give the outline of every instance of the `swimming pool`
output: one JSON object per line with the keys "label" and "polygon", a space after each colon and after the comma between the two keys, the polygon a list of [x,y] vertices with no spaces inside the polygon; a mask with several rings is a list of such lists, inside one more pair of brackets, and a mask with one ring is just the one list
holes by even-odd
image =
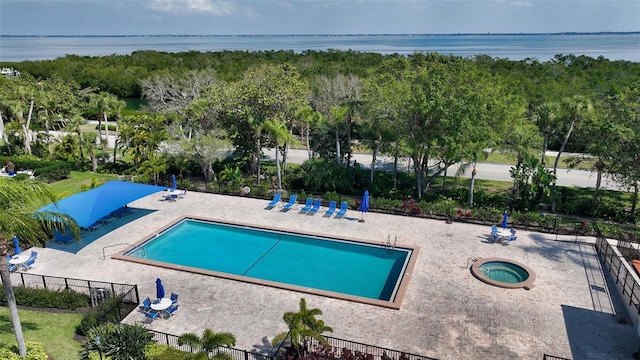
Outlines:
{"label": "swimming pool", "polygon": [[244,224],[223,222],[191,217],[185,217],[144,239],[114,258],[206,274],[237,280],[344,299],[393,308],[399,308],[418,249],[411,247],[393,247],[350,239],[340,239],[272,229],[257,228]]}

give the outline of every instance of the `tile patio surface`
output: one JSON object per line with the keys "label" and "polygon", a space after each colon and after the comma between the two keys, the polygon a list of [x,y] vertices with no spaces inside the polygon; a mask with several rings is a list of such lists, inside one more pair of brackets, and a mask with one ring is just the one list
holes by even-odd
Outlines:
{"label": "tile patio surface", "polygon": [[[162,278],[166,291],[180,293],[180,310],[168,320],[156,320],[146,326],[155,330],[179,335],[186,332],[201,333],[206,327],[218,332],[232,332],[237,338],[237,348],[264,353],[272,351],[270,341],[275,335],[288,329],[281,318],[286,311],[297,311],[300,298],[305,297],[310,308],[320,308],[323,312],[321,319],[335,330],[330,336],[441,359],[542,359],[543,353],[575,359],[629,359],[638,348],[637,338],[617,295],[608,286],[590,238],[579,241],[555,241],[555,235],[518,231],[518,240],[508,245],[487,242],[490,227],[373,213],[365,214],[365,223],[359,223],[360,213],[350,210],[344,219],[323,218],[321,212],[311,217],[293,211],[265,210],[267,200],[190,192],[185,198],[174,202],[162,202],[158,193],[129,204],[135,212],[89,235],[99,238],[75,254],[51,248],[38,249],[39,258],[29,273],[131,284],[138,284],[141,298],[155,296],[155,278]],[[293,230],[354,238],[384,243],[389,235],[398,239],[398,244],[420,246],[419,256],[400,310],[390,309],[246,283],[111,259],[110,256],[184,215],[190,215]],[[497,288],[478,281],[468,270],[472,258],[501,257],[521,262],[535,271],[537,278],[531,290]],[[128,323],[145,321],[143,314],[135,311],[124,320]]]}

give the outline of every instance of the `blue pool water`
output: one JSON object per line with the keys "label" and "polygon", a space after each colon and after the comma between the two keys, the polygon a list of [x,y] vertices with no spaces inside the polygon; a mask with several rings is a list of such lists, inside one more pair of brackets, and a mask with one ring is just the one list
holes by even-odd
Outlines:
{"label": "blue pool water", "polygon": [[372,245],[342,240],[314,237],[301,234],[289,233],[190,219],[185,219],[158,235],[125,253],[126,256],[139,258],[240,276],[378,300],[393,301],[411,254],[411,249],[393,249],[378,245]]}

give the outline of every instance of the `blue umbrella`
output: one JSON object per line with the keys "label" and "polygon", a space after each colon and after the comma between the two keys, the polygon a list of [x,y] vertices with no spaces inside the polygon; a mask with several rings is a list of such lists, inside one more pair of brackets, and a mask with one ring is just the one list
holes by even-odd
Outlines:
{"label": "blue umbrella", "polygon": [[508,214],[506,210],[503,214],[502,225],[502,226],[504,229],[508,228]]}
{"label": "blue umbrella", "polygon": [[175,175],[172,175],[171,181],[172,180],[171,190],[174,191],[177,189],[177,184]]}
{"label": "blue umbrella", "polygon": [[365,190],[363,197],[361,202],[359,211],[361,212],[361,218],[359,222],[364,222],[363,215],[366,211],[367,213],[369,209],[369,194],[368,190]]}
{"label": "blue umbrella", "polygon": [[161,299],[165,297],[165,291],[160,278],[157,278],[156,283],[156,294],[158,299]]}
{"label": "blue umbrella", "polygon": [[19,240],[16,235],[13,239],[15,252],[16,255],[21,253],[21,250],[19,246]]}

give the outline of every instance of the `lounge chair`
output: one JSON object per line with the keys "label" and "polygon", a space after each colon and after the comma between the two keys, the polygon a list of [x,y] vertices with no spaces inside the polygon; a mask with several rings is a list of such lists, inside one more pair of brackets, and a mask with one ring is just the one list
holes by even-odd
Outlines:
{"label": "lounge chair", "polygon": [[313,207],[311,208],[307,214],[309,215],[313,215],[319,211],[321,205],[321,201],[320,199],[316,199],[315,198]]}
{"label": "lounge chair", "polygon": [[179,309],[179,305],[172,305],[172,306],[165,310],[164,311],[168,318],[169,317],[171,316]]}
{"label": "lounge chair", "polygon": [[131,209],[125,206],[117,209],[110,214],[112,216],[118,217],[122,217],[130,213]]}
{"label": "lounge chair", "polygon": [[101,225],[100,221],[97,221],[87,227],[81,227],[82,230],[90,231],[91,232],[96,230],[101,227],[102,223]]}
{"label": "lounge chair", "polygon": [[103,224],[107,224],[113,222],[115,219],[115,217],[108,215],[106,215],[104,216],[97,221]]}
{"label": "lounge chair", "polygon": [[342,204],[341,205],[340,208],[336,214],[335,218],[342,218],[347,213],[348,207],[348,202],[344,201],[340,203]]}
{"label": "lounge chair", "polygon": [[329,206],[329,207],[325,213],[324,215],[328,217],[330,217],[335,213],[336,209],[336,205],[337,205],[336,201],[330,201]]}
{"label": "lounge chair", "polygon": [[297,196],[296,194],[292,194],[290,197],[288,202],[284,205],[283,206],[283,210],[288,210],[296,206],[297,204]]}
{"label": "lounge chair", "polygon": [[172,292],[170,296],[171,302],[172,300],[172,305],[176,304],[178,301],[178,294]]}
{"label": "lounge chair", "polygon": [[282,194],[280,193],[275,193],[274,196],[273,200],[267,204],[267,208],[272,208],[279,204]]}
{"label": "lounge chair", "polygon": [[300,210],[302,212],[307,212],[313,208],[313,199],[311,198],[307,198],[305,204]]}
{"label": "lounge chair", "polygon": [[63,244],[67,244],[75,240],[75,238],[74,237],[67,234],[67,230],[61,231],[57,229],[54,229],[54,238],[52,239],[54,242],[58,242]]}

